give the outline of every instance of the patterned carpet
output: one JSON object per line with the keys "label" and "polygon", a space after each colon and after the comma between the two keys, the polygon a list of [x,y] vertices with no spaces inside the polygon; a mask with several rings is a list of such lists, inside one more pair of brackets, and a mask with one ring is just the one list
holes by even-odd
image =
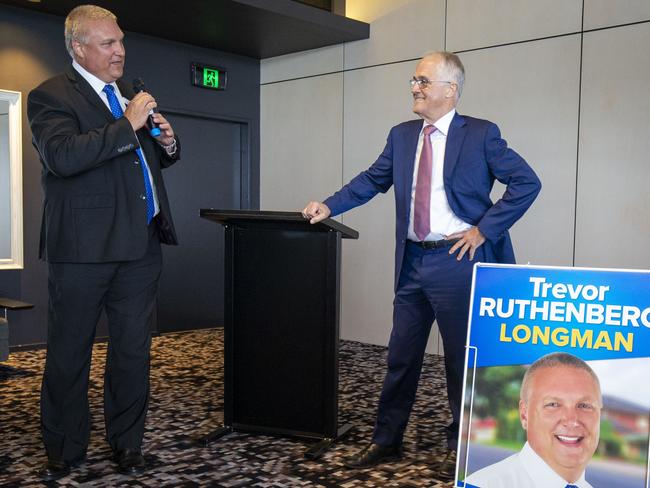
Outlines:
{"label": "patterned carpet", "polygon": [[[365,445],[371,435],[377,401],[384,372],[386,348],[347,341],[340,342],[339,425],[354,423],[355,430],[317,461],[305,460],[304,453],[309,443],[300,440],[239,433],[233,433],[205,447],[198,446],[191,441],[218,426],[223,419],[223,333],[221,328],[155,337],[152,350],[151,397],[144,451],[151,468],[138,479],[116,474],[110,449],[103,437],[102,383],[106,344],[95,345],[91,377],[90,399],[93,425],[87,461],[70,475],[51,486],[258,487],[383,487],[450,487],[454,484],[436,481],[434,466],[445,454],[445,439],[443,428],[449,421],[444,385],[443,360],[437,356],[427,356],[418,397],[405,440],[405,456],[402,461],[371,469],[351,470],[343,468],[342,459]],[[44,486],[35,474],[45,459],[39,432],[39,389],[44,360],[44,350],[12,353],[8,362],[0,363],[0,487]]]}

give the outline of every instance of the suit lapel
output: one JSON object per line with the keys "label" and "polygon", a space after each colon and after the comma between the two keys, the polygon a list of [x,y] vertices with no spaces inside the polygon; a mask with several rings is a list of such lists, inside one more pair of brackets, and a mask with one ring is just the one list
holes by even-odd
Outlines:
{"label": "suit lapel", "polygon": [[[403,161],[402,168],[402,180],[401,193],[406,200],[406,207],[410,209],[411,190],[413,183],[413,176],[417,146],[419,141],[419,136],[423,126],[422,120],[414,120],[407,127],[403,145],[399,154],[399,161]],[[408,219],[408,215],[405,217]]]}
{"label": "suit lapel", "polygon": [[[134,89],[122,80],[117,80],[116,83],[119,89],[122,96],[128,100],[132,100],[135,95]],[[144,127],[135,132],[141,144],[142,150],[146,153],[144,141],[149,139],[148,134],[148,130]]]}
{"label": "suit lapel", "polygon": [[459,157],[463,141],[466,135],[466,123],[464,117],[456,113],[453,118],[448,131],[445,149],[444,166],[443,175],[446,188],[448,186]]}
{"label": "suit lapel", "polygon": [[112,113],[97,93],[93,89],[87,81],[70,65],[66,74],[77,91],[81,93],[89,102],[106,116],[107,121],[115,120]]}

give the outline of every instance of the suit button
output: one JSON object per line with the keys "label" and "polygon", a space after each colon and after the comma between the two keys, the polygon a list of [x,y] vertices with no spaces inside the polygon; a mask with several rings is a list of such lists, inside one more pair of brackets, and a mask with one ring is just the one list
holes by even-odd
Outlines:
{"label": "suit button", "polygon": [[139,164],[139,160],[135,160],[134,162],[133,160],[133,164],[138,165]]}
{"label": "suit button", "polygon": [[146,200],[146,196],[141,194],[140,197],[142,200]]}

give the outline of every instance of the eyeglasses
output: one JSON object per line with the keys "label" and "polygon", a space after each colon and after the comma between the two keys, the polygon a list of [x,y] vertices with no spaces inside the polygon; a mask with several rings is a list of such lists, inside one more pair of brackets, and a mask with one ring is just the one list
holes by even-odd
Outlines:
{"label": "eyeglasses", "polygon": [[453,85],[457,84],[451,81],[439,80],[430,80],[426,78],[416,78],[414,77],[408,81],[412,89],[416,85],[421,89],[425,88],[433,83],[443,83]]}

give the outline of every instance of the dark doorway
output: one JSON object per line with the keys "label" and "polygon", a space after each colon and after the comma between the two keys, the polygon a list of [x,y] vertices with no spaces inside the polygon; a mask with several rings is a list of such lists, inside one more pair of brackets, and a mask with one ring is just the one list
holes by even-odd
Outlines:
{"label": "dark doorway", "polygon": [[199,208],[238,209],[247,206],[249,165],[248,136],[249,123],[232,121],[164,110],[165,114],[178,134],[182,145],[182,159],[175,165],[165,170],[164,174],[179,242],[179,246],[163,246],[164,262],[158,297],[157,328],[158,332],[167,332],[223,326],[224,307],[223,298],[223,266],[224,240],[222,227],[199,217]]}

